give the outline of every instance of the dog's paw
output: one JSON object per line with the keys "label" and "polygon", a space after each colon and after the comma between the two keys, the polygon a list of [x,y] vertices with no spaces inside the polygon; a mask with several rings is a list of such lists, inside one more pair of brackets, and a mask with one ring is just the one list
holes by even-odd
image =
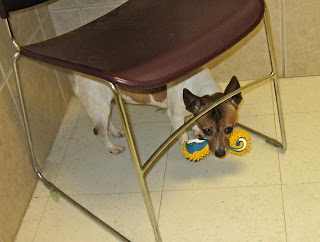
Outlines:
{"label": "dog's paw", "polygon": [[195,137],[201,136],[199,137],[204,137],[204,136],[203,132],[199,129],[197,125],[196,125],[192,127],[192,131]]}
{"label": "dog's paw", "polygon": [[116,154],[122,153],[125,149],[125,147],[118,145],[113,145],[112,147],[108,147],[108,149],[111,153]]}
{"label": "dog's paw", "polygon": [[179,141],[179,142],[181,145],[186,141],[188,141],[189,137],[188,139],[188,135],[189,134],[185,133],[184,134],[180,136]]}
{"label": "dog's paw", "polygon": [[109,131],[113,136],[118,138],[126,136],[125,135],[125,134],[124,130],[120,129],[117,128],[112,125],[109,126]]}
{"label": "dog's paw", "polygon": [[118,130],[114,130],[112,133],[113,136],[118,138],[126,136],[125,135],[125,134],[124,130],[120,129],[116,129]]}

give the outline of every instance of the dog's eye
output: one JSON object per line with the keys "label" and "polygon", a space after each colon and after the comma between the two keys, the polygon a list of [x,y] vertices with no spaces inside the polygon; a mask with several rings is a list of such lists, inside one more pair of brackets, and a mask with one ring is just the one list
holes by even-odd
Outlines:
{"label": "dog's eye", "polygon": [[207,128],[208,129],[204,129],[203,132],[205,135],[211,135],[212,133],[212,131],[211,130]]}
{"label": "dog's eye", "polygon": [[233,131],[233,127],[229,127],[225,128],[225,133],[229,134]]}

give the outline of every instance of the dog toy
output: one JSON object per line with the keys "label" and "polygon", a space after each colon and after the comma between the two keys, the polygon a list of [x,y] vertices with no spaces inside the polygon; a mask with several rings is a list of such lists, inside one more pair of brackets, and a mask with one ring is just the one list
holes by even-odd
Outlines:
{"label": "dog toy", "polygon": [[[197,138],[186,141],[185,141],[182,146],[182,152],[185,157],[191,161],[199,161],[211,153],[209,147],[208,140],[207,140],[203,138]],[[230,146],[229,151],[232,154],[236,155],[241,156],[249,152],[251,148],[251,143],[250,136],[246,131],[242,130],[234,130],[231,135],[229,139]]]}
{"label": "dog toy", "polygon": [[192,161],[199,161],[205,157],[210,154],[209,143],[208,145],[208,140],[207,140],[203,138],[196,138],[188,141],[185,141],[182,146],[182,152],[184,156],[188,159]]}
{"label": "dog toy", "polygon": [[242,130],[234,130],[231,135],[229,139],[230,147],[229,152],[232,154],[240,156],[244,155],[250,151],[251,147],[251,141],[250,136],[246,131]]}

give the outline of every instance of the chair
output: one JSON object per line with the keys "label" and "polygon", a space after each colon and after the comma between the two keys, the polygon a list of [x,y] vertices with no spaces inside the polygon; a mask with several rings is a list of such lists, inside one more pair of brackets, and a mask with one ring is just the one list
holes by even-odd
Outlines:
{"label": "chair", "polygon": [[[83,210],[96,221],[112,231],[123,240],[129,240],[76,202],[44,177],[38,167],[29,126],[17,65],[17,61],[20,55],[56,66],[98,77],[103,82],[110,87],[114,94],[126,134],[134,166],[154,233],[156,241],[161,241],[161,236],[145,178],[157,159],[174,140],[199,118],[219,104],[245,89],[264,81],[272,79],[276,98],[281,134],[281,142],[269,137],[241,124],[237,125],[261,137],[274,146],[286,151],[286,139],[273,51],[265,6],[264,0],[177,0],[173,1],[165,0],[130,0],[115,10],[84,26],[58,37],[39,43],[19,47],[10,27],[9,12],[36,5],[47,0],[0,0],[0,12],[1,18],[6,19],[9,34],[17,51],[14,57],[14,69],[28,141],[33,163],[33,167],[38,177],[49,188],[58,191],[68,200]],[[136,150],[125,109],[118,86],[141,88],[147,89],[159,87],[169,83],[206,63],[219,55],[241,40],[259,24],[263,18],[264,23],[272,72],[268,75],[252,82],[221,98],[187,122],[164,142],[145,163],[141,166]]]}

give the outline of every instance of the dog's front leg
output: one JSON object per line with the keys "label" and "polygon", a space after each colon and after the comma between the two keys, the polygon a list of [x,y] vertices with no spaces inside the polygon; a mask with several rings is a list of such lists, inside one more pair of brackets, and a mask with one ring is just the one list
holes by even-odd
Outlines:
{"label": "dog's front leg", "polygon": [[[171,125],[173,129],[173,131],[175,131],[183,125],[185,120],[184,120],[185,118],[183,114],[182,113],[174,112],[176,111],[169,108],[168,107],[167,113],[168,111],[168,116],[171,123]],[[182,145],[183,143],[183,142],[188,140],[188,134],[185,132],[179,137],[179,141]]]}

